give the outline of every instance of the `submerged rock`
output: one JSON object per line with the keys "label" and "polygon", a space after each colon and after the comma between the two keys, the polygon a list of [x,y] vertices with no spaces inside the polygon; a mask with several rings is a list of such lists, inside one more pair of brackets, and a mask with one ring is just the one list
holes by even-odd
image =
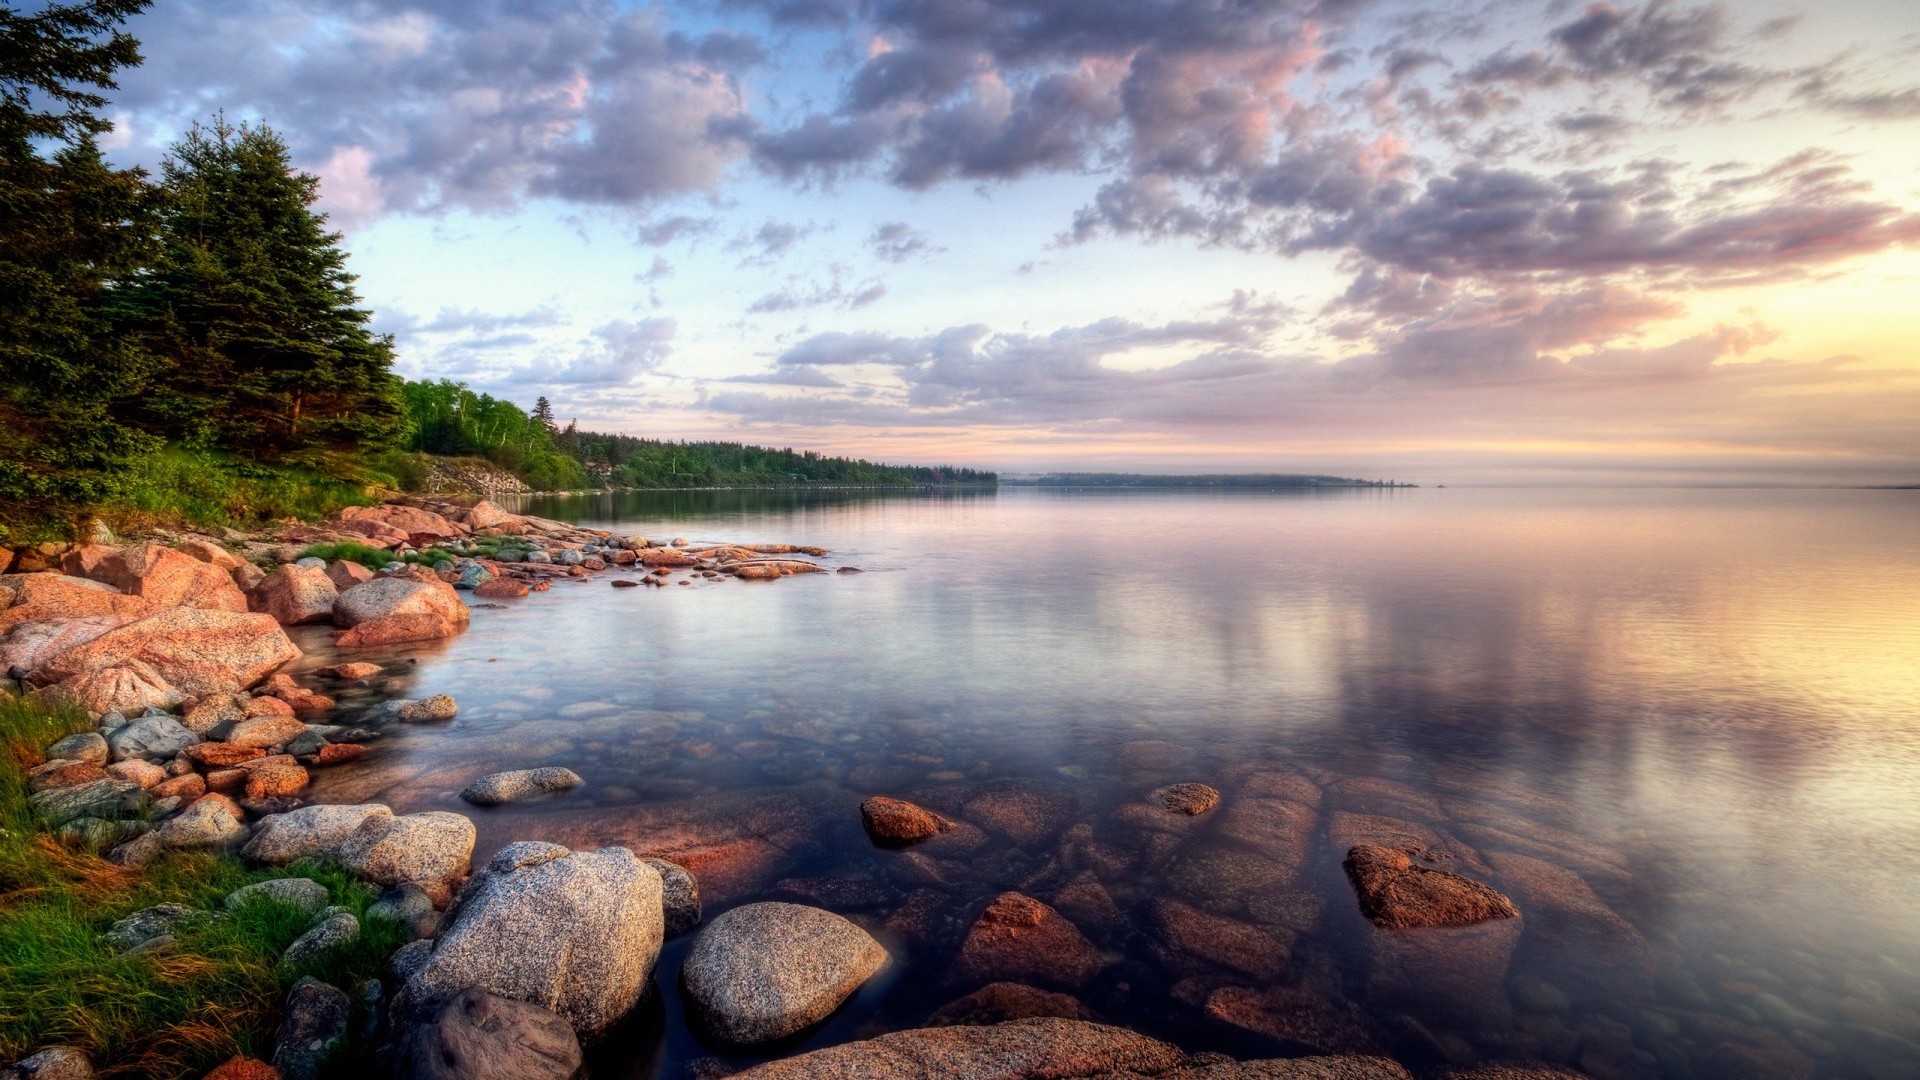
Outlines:
{"label": "submerged rock", "polygon": [[1491,887],[1450,872],[1413,864],[1405,852],[1372,845],[1352,847],[1343,865],[1357,895],[1363,913],[1376,925],[1396,929],[1466,926],[1493,919],[1515,918],[1519,913],[1508,898]]}
{"label": "submerged rock", "polygon": [[1019,983],[997,982],[981,988],[940,1008],[928,1018],[928,1026],[977,1026],[997,1024],[1012,1020],[1046,1017],[1091,1021],[1094,1015],[1079,999],[1067,994],[1050,992]]}
{"label": "submerged rock", "polygon": [[1109,1075],[1159,1075],[1187,1063],[1187,1056],[1174,1046],[1124,1029],[1060,1018],[1035,1018],[982,1027],[958,1026],[910,1030],[832,1047],[756,1066],[735,1075],[735,1080],[840,1080],[857,1077],[885,1077],[889,1080],[1022,1080],[1033,1076],[1058,1080]]}
{"label": "submerged rock", "polygon": [[925,839],[954,828],[954,822],[911,802],[884,796],[872,796],[859,804],[863,822],[868,833],[878,843],[899,845]]}
{"label": "submerged rock", "polygon": [[688,998],[708,1031],[730,1043],[746,1045],[784,1038],[823,1020],[887,962],[887,952],[871,936],[847,920],[822,909],[768,901],[732,909],[710,922],[696,939],[682,972]]}
{"label": "submerged rock", "polygon": [[1220,800],[1219,792],[1208,785],[1197,783],[1181,783],[1162,788],[1154,792],[1155,799],[1167,810],[1173,813],[1189,816],[1197,816],[1214,808]]}
{"label": "submerged rock", "polygon": [[495,773],[476,780],[460,792],[461,798],[476,805],[489,806],[504,804],[538,795],[568,790],[581,785],[585,781],[573,770],[562,767],[546,767]]}
{"label": "submerged rock", "polygon": [[1071,988],[1084,985],[1106,964],[1103,958],[1076,926],[1046,904],[1018,892],[1001,893],[972,924],[952,968],[955,979],[963,983],[1004,981],[1037,982]]}

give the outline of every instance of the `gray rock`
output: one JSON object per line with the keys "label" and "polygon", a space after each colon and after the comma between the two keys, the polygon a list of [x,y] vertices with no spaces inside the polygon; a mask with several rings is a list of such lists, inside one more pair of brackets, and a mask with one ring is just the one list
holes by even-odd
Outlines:
{"label": "gray rock", "polygon": [[582,1060],[580,1044],[568,1021],[548,1010],[533,1004],[491,994],[474,986],[449,999],[430,1022],[414,1025],[403,1039],[395,1071],[414,1080],[566,1080],[579,1070]]}
{"label": "gray rock", "polygon": [[96,765],[106,765],[109,759],[110,748],[105,738],[96,732],[83,732],[64,737],[50,745],[45,752],[48,760],[65,759]]}
{"label": "gray rock", "polygon": [[457,589],[469,590],[494,579],[495,575],[477,563],[472,563],[462,568],[457,579],[454,584]]}
{"label": "gray rock", "polygon": [[346,1036],[351,1004],[345,993],[330,985],[308,977],[302,977],[288,994],[271,1062],[283,1080],[318,1080]]}
{"label": "gray rock", "polygon": [[305,569],[318,569],[322,570],[326,569],[326,561],[320,558],[311,556],[298,559],[292,565]]}
{"label": "gray rock", "polygon": [[52,828],[82,818],[116,819],[144,812],[152,806],[152,800],[138,784],[128,781],[108,778],[62,788],[55,788],[32,793],[29,797],[29,804],[36,816]]}
{"label": "gray rock", "polygon": [[294,908],[303,912],[317,914],[328,906],[329,896],[327,889],[319,883],[307,878],[294,877],[262,881],[237,889],[226,898],[224,905],[227,910],[236,911],[246,905],[259,902],[272,903]]}
{"label": "gray rock", "polygon": [[470,803],[486,806],[499,805],[537,795],[567,790],[582,784],[583,779],[570,769],[562,767],[545,767],[496,773],[477,779],[460,792],[461,797]]}
{"label": "gray rock", "polygon": [[701,930],[683,967],[684,986],[697,1015],[711,1033],[730,1043],[748,1045],[784,1038],[823,1020],[888,961],[888,953],[870,935],[846,919],[822,909],[778,902],[749,904],[723,913]]}
{"label": "gray rock", "polygon": [[560,564],[568,566],[580,565],[584,558],[580,552],[566,548],[559,553],[558,560]]}
{"label": "gray rock", "polygon": [[697,880],[691,872],[676,864],[661,859],[645,858],[645,862],[660,874],[663,882],[663,914],[665,935],[673,938],[700,925],[702,913]]}
{"label": "gray rock", "polygon": [[316,805],[266,817],[257,824],[253,837],[242,850],[244,855],[257,861],[273,865],[283,865],[301,858],[322,856],[369,819],[375,817],[391,817],[391,809],[381,804],[359,804],[355,805]]}
{"label": "gray rock", "polygon": [[395,983],[403,986],[415,977],[425,966],[433,949],[433,941],[425,939],[410,942],[396,950],[389,961],[389,971],[392,979]]}
{"label": "gray rock", "polygon": [[421,887],[410,882],[405,882],[383,894],[366,909],[368,920],[383,919],[398,923],[406,929],[412,939],[432,938],[438,931],[441,919],[431,899]]}
{"label": "gray rock", "polygon": [[530,841],[507,845],[463,891],[459,906],[446,920],[426,965],[406,986],[410,1007],[424,1013],[469,986],[481,986],[495,994],[540,1005],[562,1015],[583,1037],[603,1032],[633,1007],[646,988],[663,938],[660,875],[622,847],[575,853],[559,845]]}
{"label": "gray rock", "polygon": [[200,737],[168,715],[160,714],[142,717],[116,730],[106,738],[113,761],[135,758],[158,761],[172,758],[182,750],[201,741]]}
{"label": "gray rock", "polygon": [[103,713],[97,720],[97,732],[105,736],[127,725],[130,721],[120,712],[116,710]]}
{"label": "gray rock", "polygon": [[310,729],[290,739],[283,748],[284,753],[297,757],[303,757],[315,754],[328,743],[324,737]]}
{"label": "gray rock", "polygon": [[58,1046],[41,1050],[0,1071],[0,1080],[91,1080],[94,1074],[90,1061],[82,1051],[74,1047]]}
{"label": "gray rock", "polygon": [[322,917],[305,933],[291,944],[283,954],[280,963],[295,968],[319,958],[358,939],[360,930],[359,922],[353,914],[342,908],[332,907],[323,912]]}
{"label": "gray rock", "polygon": [[552,558],[547,552],[540,550],[532,550],[527,553],[525,557],[526,562],[538,564],[547,564],[552,562]]}
{"label": "gray rock", "polygon": [[471,821],[461,815],[444,812],[427,812],[402,816],[370,815],[354,830],[322,852],[364,879],[389,888],[405,882],[417,883],[439,906],[451,898],[453,882],[467,873],[477,833]]}
{"label": "gray rock", "polygon": [[452,720],[457,715],[457,703],[451,695],[442,694],[419,700],[400,700],[389,703],[387,711],[392,719],[405,723],[418,723],[441,722]]}
{"label": "gray rock", "polygon": [[137,820],[108,820],[99,818],[83,817],[59,826],[54,835],[60,842],[70,847],[93,852],[105,851],[113,846],[147,831],[150,827],[146,822]]}
{"label": "gray rock", "polygon": [[204,800],[195,802],[179,815],[168,820],[151,834],[156,837],[170,849],[183,850],[228,849],[237,847],[247,840],[250,829],[216,800]]}
{"label": "gray rock", "polygon": [[211,913],[176,903],[164,903],[136,911],[112,924],[103,937],[109,944],[121,950],[129,950],[162,936],[170,936],[177,930],[209,917]]}

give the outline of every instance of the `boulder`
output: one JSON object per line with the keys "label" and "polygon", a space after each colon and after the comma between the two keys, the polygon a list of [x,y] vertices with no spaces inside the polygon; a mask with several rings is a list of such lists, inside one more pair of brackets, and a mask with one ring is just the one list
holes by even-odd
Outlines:
{"label": "boulder", "polygon": [[144,717],[116,730],[106,737],[113,760],[122,761],[135,758],[155,761],[171,759],[185,749],[201,741],[200,737],[169,716],[162,715]]}
{"label": "boulder", "polygon": [[468,531],[454,524],[441,515],[420,508],[396,504],[389,504],[375,507],[348,507],[339,512],[336,519],[343,524],[359,521],[374,521],[405,534],[422,534],[434,538],[458,536]]}
{"label": "boulder", "polygon": [[194,697],[246,688],[301,654],[270,616],[225,610],[173,608],[132,621],[59,655],[30,676],[35,685],[53,685],[111,668],[126,668],[161,680],[182,694]]}
{"label": "boulder", "polygon": [[296,969],[301,966],[323,958],[334,951],[351,944],[359,938],[360,924],[353,914],[341,908],[331,908],[309,929],[291,944],[281,956],[280,963]]}
{"label": "boulder", "polygon": [[280,1080],[280,1073],[271,1065],[263,1060],[236,1055],[224,1062],[206,1075],[202,1080]]}
{"label": "boulder", "polygon": [[887,952],[870,935],[849,921],[824,909],[765,901],[734,908],[713,919],[699,933],[681,971],[687,995],[702,1024],[715,1036],[731,1044],[748,1045],[784,1038],[823,1020],[887,962]]}
{"label": "boulder", "polygon": [[863,823],[870,837],[878,844],[902,845],[925,839],[954,828],[954,822],[908,801],[882,796],[874,796],[863,801],[860,806]]}
{"label": "boulder", "polygon": [[151,799],[138,784],[123,780],[108,778],[83,784],[31,793],[29,804],[35,815],[51,828],[82,818],[99,818],[114,819],[141,812],[151,804]]}
{"label": "boulder", "polygon": [[1368,996],[1380,1002],[1410,1002],[1430,1010],[1489,1020],[1497,1018],[1506,1001],[1503,990],[1511,957],[1524,925],[1509,899],[1494,889],[1451,872],[1415,865],[1404,851],[1362,844],[1353,848],[1343,864],[1359,898],[1361,911],[1375,927],[1366,937]]}
{"label": "boulder", "polygon": [[168,779],[167,771],[161,766],[137,757],[112,764],[106,768],[107,774],[117,778],[135,783],[144,789],[150,790]]}
{"label": "boulder", "polygon": [[476,805],[491,806],[512,802],[538,795],[568,790],[582,784],[584,780],[571,770],[561,767],[540,768],[494,773],[476,780],[460,792],[461,798]]}
{"label": "boulder", "polygon": [[209,913],[177,903],[164,903],[137,910],[112,923],[102,937],[108,944],[119,950],[129,950],[163,937],[170,937],[176,930],[209,917]]}
{"label": "boulder", "polygon": [[440,581],[423,581],[411,578],[389,577],[362,583],[340,593],[333,607],[333,620],[337,625],[350,628],[373,620],[405,615],[436,615],[451,625],[464,626],[471,617],[467,607],[452,587]]}
{"label": "boulder", "polygon": [[0,575],[0,626],[2,630],[22,622],[110,615],[136,617],[148,614],[154,605],[144,598],[125,595],[111,585],[84,578],[50,573]]}
{"label": "boulder", "polygon": [[225,571],[229,571],[245,563],[242,559],[225,548],[209,540],[198,538],[182,541],[177,550],[186,555]]}
{"label": "boulder", "polygon": [[183,774],[171,777],[149,787],[148,792],[157,800],[179,798],[185,801],[190,801],[198,798],[206,793],[205,781],[198,773],[189,771]]}
{"label": "boulder", "polygon": [[19,680],[71,649],[90,641],[133,620],[133,615],[108,615],[45,619],[16,623],[0,635],[0,675]]}
{"label": "boulder", "polygon": [[675,937],[692,929],[700,924],[702,916],[701,902],[697,880],[691,872],[675,863],[655,858],[644,858],[643,861],[660,873],[663,885],[662,904],[665,937]]}
{"label": "boulder", "polygon": [[97,765],[105,765],[110,759],[110,748],[104,737],[97,732],[87,731],[66,736],[49,745],[45,756],[50,760],[58,759],[74,761]]}
{"label": "boulder", "polygon": [[1187,1063],[1188,1057],[1175,1046],[1124,1029],[1060,1018],[1034,1018],[981,1027],[961,1026],[909,1030],[823,1049],[755,1066],[733,1075],[735,1080],[846,1080],[869,1077],[893,1080],[1026,1080],[1043,1077],[1052,1080],[1113,1075],[1160,1075]]}
{"label": "boulder", "polygon": [[382,670],[379,665],[365,662],[352,662],[320,668],[313,673],[319,677],[343,680],[361,680],[370,679],[380,674]]}
{"label": "boulder", "polygon": [[203,738],[209,738],[229,731],[248,716],[248,696],[239,693],[221,692],[203,696],[188,704],[181,714],[181,724]]}
{"label": "boulder", "polygon": [[1146,903],[1147,918],[1155,932],[1151,947],[1165,965],[1182,974],[1211,974],[1220,969],[1262,981],[1276,980],[1287,965],[1291,944],[1249,924],[1203,911],[1174,899],[1156,898]]}
{"label": "boulder", "polygon": [[394,719],[404,723],[433,723],[451,721],[457,714],[457,702],[451,695],[441,694],[424,699],[395,701],[390,703],[390,712]]}
{"label": "boulder", "polygon": [[444,812],[429,812],[400,816],[370,814],[353,830],[324,852],[364,879],[387,887],[411,881],[423,888],[439,907],[451,897],[455,882],[467,873],[476,836],[472,822],[462,815]]}
{"label": "boulder", "polygon": [[284,1080],[319,1080],[327,1071],[327,1066],[343,1043],[347,1032],[351,1008],[348,996],[337,988],[309,977],[303,977],[293,986],[287,997],[271,1063]]}
{"label": "boulder", "polygon": [[99,766],[90,763],[60,759],[53,759],[29,771],[28,778],[29,792],[35,792],[87,783],[107,778],[109,774]]}
{"label": "boulder", "polygon": [[348,560],[335,560],[326,567],[325,574],[338,593],[374,579],[374,571],[360,563]]}
{"label": "boulder", "polygon": [[476,598],[492,600],[497,599],[519,599],[529,595],[530,589],[525,583],[509,578],[496,578],[478,585],[473,591]]}
{"label": "boulder", "polygon": [[[223,742],[202,742],[186,748],[183,752],[184,756],[197,763],[215,768],[231,768],[266,756],[266,749],[256,746],[238,746]],[[262,723],[270,718],[262,718],[248,723]]]}
{"label": "boulder", "polygon": [[[263,715],[242,722],[234,726],[224,745],[234,750],[263,749],[283,745],[289,741],[306,733],[308,727],[293,715]],[[228,760],[209,763],[229,765],[237,762]]]}
{"label": "boulder", "polygon": [[426,1011],[471,986],[554,1011],[584,1037],[602,1033],[633,1007],[647,988],[663,936],[661,875],[622,847],[579,853],[555,844],[527,840],[502,848],[463,892],[457,909],[448,917],[425,964],[405,985],[411,1009]]}
{"label": "boulder", "polygon": [[371,546],[390,549],[407,543],[409,533],[376,520],[351,520],[335,522],[336,526],[343,532],[363,537]]}
{"label": "boulder", "polygon": [[115,587],[125,594],[147,600],[155,609],[184,607],[237,612],[248,611],[247,600],[226,569],[211,564],[182,551],[156,544],[146,544],[121,549],[102,559],[89,576]]}
{"label": "boulder", "polygon": [[149,709],[168,709],[178,704],[186,697],[169,682],[144,667],[112,666],[86,672],[68,679],[42,693],[49,699],[73,704],[90,713],[139,712]]}
{"label": "boulder", "polygon": [[332,641],[337,648],[364,648],[445,639],[459,633],[459,626],[436,614],[428,613],[416,613],[380,617],[363,622],[336,635]]}
{"label": "boulder", "polygon": [[384,893],[366,909],[367,919],[395,922],[406,930],[411,940],[428,938],[437,934],[442,918],[434,908],[431,897],[420,887],[412,883],[403,883]]}
{"label": "boulder", "polygon": [[1018,892],[1001,893],[973,923],[954,962],[953,975],[958,982],[975,983],[1006,981],[1039,983],[1069,988],[1084,986],[1106,963],[1077,927],[1046,904]]}
{"label": "boulder", "polygon": [[577,1036],[565,1019],[538,1005],[492,994],[479,987],[469,987],[448,1000],[429,1021],[411,1026],[400,1041],[395,1073],[417,1080],[568,1080],[579,1071],[583,1056]]}
{"label": "boulder", "polygon": [[374,818],[390,818],[393,814],[387,806],[376,804],[355,805],[316,805],[270,816],[261,820],[242,853],[251,859],[272,865],[283,865],[302,858],[324,856],[367,821]]}
{"label": "boulder", "polygon": [[[1271,985],[1263,989],[1232,985],[1218,988],[1206,997],[1203,1010],[1211,1020],[1277,1042],[1306,1048],[1318,1054],[1371,1054],[1380,1052],[1382,1040],[1371,1017],[1357,1006],[1301,987]],[[1377,1073],[1365,1069],[1351,1073],[1307,1073],[1303,1076],[1325,1076],[1332,1080],[1342,1077],[1373,1077]],[[1259,1076],[1286,1075],[1261,1072]],[[1403,1070],[1390,1075],[1405,1077]]]}
{"label": "boulder", "polygon": [[249,832],[248,827],[230,813],[219,802],[197,800],[183,812],[161,824],[158,828],[130,839],[115,849],[108,858],[117,864],[134,868],[145,867],[165,851],[229,850],[245,842]]}
{"label": "boulder", "polygon": [[1018,983],[1001,982],[990,984],[942,1007],[928,1018],[928,1027],[961,1025],[976,1026],[997,1024],[1012,1020],[1040,1017],[1054,1017],[1085,1021],[1094,1020],[1092,1012],[1078,999],[1070,995],[1045,991]]}
{"label": "boulder", "polygon": [[249,769],[244,788],[244,797],[250,801],[260,801],[294,796],[305,789],[310,781],[310,776],[304,767],[293,763],[274,763]]}
{"label": "boulder", "polygon": [[282,905],[310,914],[317,914],[328,906],[329,896],[327,889],[319,883],[307,878],[294,877],[264,880],[241,888],[228,895],[224,902],[227,911],[236,911],[249,904],[262,902]]}
{"label": "boulder", "polygon": [[462,522],[474,530],[497,528],[508,523],[520,520],[517,516],[510,513],[488,500],[482,499],[464,512],[461,516]]}
{"label": "boulder", "polygon": [[250,593],[250,610],[271,615],[280,625],[293,625],[331,621],[333,608],[340,591],[326,570],[314,568],[304,568],[288,564],[267,575]]}
{"label": "boulder", "polygon": [[0,1071],[0,1080],[91,1080],[95,1073],[88,1058],[79,1048],[58,1046],[41,1050]]}

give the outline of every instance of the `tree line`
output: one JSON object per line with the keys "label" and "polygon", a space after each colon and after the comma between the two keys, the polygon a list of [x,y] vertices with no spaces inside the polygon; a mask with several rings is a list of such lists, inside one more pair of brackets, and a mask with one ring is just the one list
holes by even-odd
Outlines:
{"label": "tree line", "polygon": [[[216,116],[194,126],[171,148],[157,174],[110,165],[98,144],[113,125],[101,115],[117,72],[141,62],[138,43],[122,26],[150,0],[95,0],[20,9],[0,5],[0,255],[0,536],[77,518],[104,506],[163,507],[182,476],[259,476],[279,485],[396,482],[423,471],[407,452],[483,455],[543,490],[576,489],[595,482],[657,487],[813,482],[887,484],[991,480],[968,470],[911,469],[725,443],[675,443],[557,428],[544,397],[531,412],[452,382],[405,383],[393,373],[393,339],[372,330],[340,241],[316,207],[320,179],[294,168],[286,142],[269,127]],[[215,485],[207,498],[240,501]],[[252,513],[288,512],[285,500]]]}

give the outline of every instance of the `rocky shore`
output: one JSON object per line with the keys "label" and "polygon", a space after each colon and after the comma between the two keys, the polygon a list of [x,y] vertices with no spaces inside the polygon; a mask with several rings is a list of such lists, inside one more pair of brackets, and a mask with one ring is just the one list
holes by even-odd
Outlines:
{"label": "rocky shore", "polygon": [[[562,582],[711,584],[827,571],[825,551],[782,544],[720,545],[616,535],[508,513],[487,502],[383,505],[263,536],[184,537],[8,554],[14,572],[0,577],[0,662],[25,693],[79,704],[96,727],[52,743],[30,780],[38,821],[59,840],[137,870],[175,851],[219,851],[268,867],[338,866],[383,892],[365,916],[405,928],[384,978],[364,986],[294,985],[271,1060],[229,1062],[219,1079],[322,1076],[357,1010],[372,1013],[382,1064],[398,1076],[560,1078],[576,1074],[592,1047],[654,994],[680,994],[687,1021],[710,1046],[766,1054],[813,1029],[913,957],[950,956],[939,989],[948,1003],[914,1025],[745,1068],[741,1077],[1411,1078],[1387,1050],[1419,1044],[1421,1077],[1569,1077],[1568,1071],[1480,1063],[1478,1054],[1388,1015],[1404,1007],[1476,1018],[1510,1009],[1512,958],[1522,946],[1604,960],[1606,994],[1651,980],[1649,944],[1585,882],[1622,877],[1623,859],[1474,790],[1444,800],[1383,780],[1314,775],[1270,761],[1204,762],[1182,748],[1142,739],[1120,749],[1129,776],[1161,778],[1098,816],[1057,783],[976,782],[956,773],[903,791],[880,772],[846,777],[865,794],[804,808],[789,799],[717,808],[528,816],[523,835],[474,864],[478,832],[469,813],[307,801],[314,770],[366,767],[391,725],[446,723],[460,712],[452,697],[396,698],[334,724],[335,697],[381,677],[382,665],[350,660],[290,675],[298,650],[283,627],[326,623],[343,651],[458,635],[471,619],[467,602],[522,603]],[[1199,1052],[1097,1021],[1100,1006],[1144,978],[1264,1055]],[[247,887],[223,905],[283,904],[307,922],[288,960],[325,956],[367,930],[314,882],[296,875]],[[1602,1080],[1651,1074],[1655,1064],[1601,1020],[1561,1021],[1564,1003],[1529,1021]],[[585,783],[574,769],[552,764],[459,780],[459,797],[476,808],[556,797]],[[836,829],[885,854],[885,877],[855,880],[795,874],[792,855]],[[1298,946],[1308,928],[1344,918],[1373,1016],[1314,986],[1346,977]],[[119,952],[166,949],[180,921],[220,916],[175,905],[140,911],[108,931]],[[49,1047],[7,1075],[51,1079],[88,1075],[71,1048]],[[1302,880],[1317,865],[1345,875],[1352,912],[1335,914]],[[311,546],[353,542],[391,554],[380,568],[302,557]],[[674,987],[655,978],[663,943],[692,935]],[[1145,935],[1152,972],[1116,962],[1115,943]],[[840,734],[791,720],[790,737],[832,743]],[[955,883],[996,879],[1013,883],[978,897]],[[1175,885],[1144,894],[1145,873]],[[699,1075],[728,1073],[716,1058]]]}

